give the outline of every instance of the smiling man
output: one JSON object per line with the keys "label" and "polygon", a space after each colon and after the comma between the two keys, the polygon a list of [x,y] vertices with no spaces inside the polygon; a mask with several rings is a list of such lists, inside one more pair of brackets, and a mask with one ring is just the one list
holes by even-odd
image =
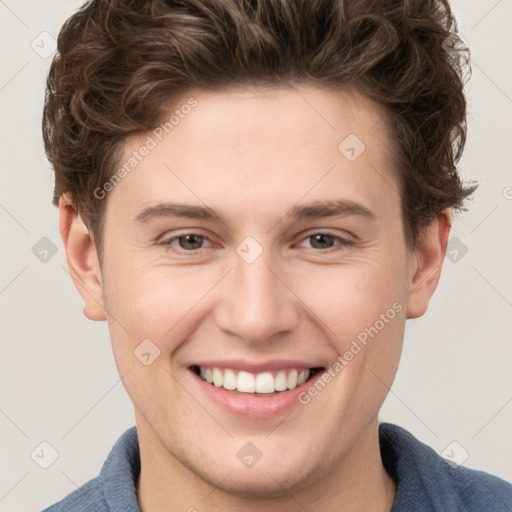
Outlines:
{"label": "smiling man", "polygon": [[406,320],[423,315],[439,281],[454,209],[459,209],[474,187],[463,186],[455,170],[465,139],[465,113],[460,54],[444,50],[454,23],[444,2],[241,1],[90,1],[64,25],[49,76],[44,119],[45,144],[56,174],[55,200],[70,273],[84,302],[84,313],[90,320],[107,321],[117,367],[135,410],[136,426],[122,434],[99,475],[47,511],[295,511],[319,509],[330,511],[509,510],[512,503],[512,485],[489,474],[451,465],[399,426],[378,423],[378,412],[394,379],[400,357]]}

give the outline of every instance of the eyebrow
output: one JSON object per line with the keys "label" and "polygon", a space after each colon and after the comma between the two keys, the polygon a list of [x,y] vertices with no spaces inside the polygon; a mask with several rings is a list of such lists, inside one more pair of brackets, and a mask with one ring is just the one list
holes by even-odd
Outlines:
{"label": "eyebrow", "polygon": [[[339,216],[358,215],[372,220],[376,219],[376,215],[367,207],[359,203],[343,199],[337,200],[325,200],[317,201],[301,206],[297,205],[293,206],[285,216],[296,220],[311,219]],[[164,202],[146,208],[136,215],[135,221],[139,223],[145,223],[158,218],[177,217],[210,221],[219,221],[223,222],[223,217],[207,206],[200,206],[176,203]]]}

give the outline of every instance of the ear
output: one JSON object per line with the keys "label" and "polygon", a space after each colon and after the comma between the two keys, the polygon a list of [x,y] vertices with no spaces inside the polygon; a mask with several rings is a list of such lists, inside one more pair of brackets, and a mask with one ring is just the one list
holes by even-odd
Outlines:
{"label": "ear", "polygon": [[102,288],[102,280],[101,271],[93,239],[72,202],[68,194],[63,194],[59,199],[59,227],[65,250],[67,262],[70,274],[74,283],[84,302],[83,314],[89,319],[100,321],[106,320],[106,316]]}
{"label": "ear", "polygon": [[416,318],[422,316],[426,311],[430,300],[438,284],[446,252],[449,235],[452,223],[450,209],[445,209],[432,221],[430,225],[423,229],[418,238],[413,256],[415,260],[409,282],[409,290],[407,304],[407,318]]}

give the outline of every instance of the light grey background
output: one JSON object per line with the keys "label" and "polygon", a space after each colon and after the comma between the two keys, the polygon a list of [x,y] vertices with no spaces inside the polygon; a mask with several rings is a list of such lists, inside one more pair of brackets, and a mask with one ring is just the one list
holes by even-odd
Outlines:
{"label": "light grey background", "polygon": [[[97,475],[110,449],[123,431],[134,424],[133,410],[114,365],[106,323],[89,322],[82,313],[82,302],[69,276],[58,229],[57,209],[51,205],[53,174],[43,152],[40,126],[45,76],[52,56],[43,58],[30,47],[34,39],[43,53],[50,42],[40,43],[44,31],[56,38],[63,21],[83,2],[66,0],[36,1],[0,0],[0,50],[1,154],[0,225],[2,229],[0,291],[1,310],[0,401],[1,454],[0,511],[39,511]],[[441,454],[455,440],[455,458],[469,453],[463,465],[488,471],[512,481],[512,342],[512,274],[509,267],[512,260],[512,188],[511,157],[512,69],[510,62],[512,7],[510,0],[458,1],[453,2],[462,34],[472,49],[473,76],[467,88],[469,107],[469,136],[461,167],[465,178],[482,182],[471,210],[456,221],[452,232],[468,249],[456,262],[446,260],[441,283],[425,317],[408,322],[404,350],[398,375],[381,412],[381,420],[400,424]],[[43,440],[51,444],[60,455],[48,469],[41,469],[30,456]],[[56,255],[43,264],[31,250],[42,237],[48,237],[57,247]]]}

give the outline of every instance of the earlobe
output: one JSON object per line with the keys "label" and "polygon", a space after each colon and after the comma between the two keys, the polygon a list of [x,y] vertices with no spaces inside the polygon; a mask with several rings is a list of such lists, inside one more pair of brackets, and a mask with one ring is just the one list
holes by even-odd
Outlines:
{"label": "earlobe", "polygon": [[72,202],[67,194],[63,194],[59,200],[59,226],[65,250],[69,272],[78,291],[84,302],[83,312],[88,319],[99,321],[106,320],[105,308],[102,287],[102,278],[95,245],[92,237]]}
{"label": "earlobe", "polygon": [[416,318],[422,316],[426,311],[430,300],[437,287],[439,281],[447,247],[448,239],[451,227],[451,213],[449,209],[445,209],[422,231],[417,241],[415,251],[415,259],[416,263],[411,274],[409,282],[409,290],[407,304],[407,318]]}

